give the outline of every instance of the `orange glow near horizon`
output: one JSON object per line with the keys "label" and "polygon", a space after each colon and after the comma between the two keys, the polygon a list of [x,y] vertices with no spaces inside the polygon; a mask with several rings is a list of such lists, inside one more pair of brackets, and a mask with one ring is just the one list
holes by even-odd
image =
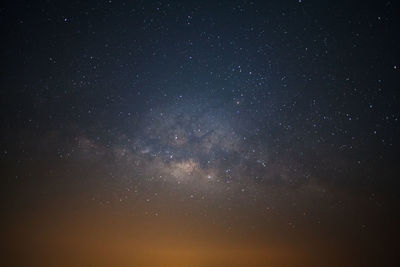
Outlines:
{"label": "orange glow near horizon", "polygon": [[209,218],[198,217],[199,211],[195,210],[191,213],[181,212],[182,206],[170,210],[170,214],[161,214],[157,215],[143,213],[146,207],[138,205],[135,209],[103,209],[95,208],[60,211],[50,210],[33,212],[27,217],[15,217],[14,223],[10,224],[5,239],[7,252],[13,262],[31,266],[182,266],[305,266],[324,265],[335,266],[343,264],[343,260],[350,259],[346,252],[348,245],[344,243],[341,251],[334,251],[333,247],[337,248],[339,244],[328,244],[334,240],[331,235],[328,241],[320,240],[309,230],[299,234],[279,224],[271,224],[262,231],[256,231],[248,227],[249,222],[256,219],[250,213],[237,224],[229,228],[223,220],[223,215],[214,214]]}

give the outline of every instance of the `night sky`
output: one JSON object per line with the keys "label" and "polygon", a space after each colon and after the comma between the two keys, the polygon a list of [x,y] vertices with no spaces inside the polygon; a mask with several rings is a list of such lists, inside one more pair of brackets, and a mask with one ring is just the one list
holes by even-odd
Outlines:
{"label": "night sky", "polygon": [[0,150],[1,266],[292,266],[394,266],[398,264],[400,209],[399,173],[400,131],[400,9],[395,1],[113,1],[12,1],[0,4],[1,42],[0,109],[1,135]]}

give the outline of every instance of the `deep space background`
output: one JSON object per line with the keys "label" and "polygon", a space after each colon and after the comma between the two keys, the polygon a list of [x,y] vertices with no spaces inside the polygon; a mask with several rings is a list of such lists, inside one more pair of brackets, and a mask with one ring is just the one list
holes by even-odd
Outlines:
{"label": "deep space background", "polygon": [[400,194],[399,190],[400,80],[400,9],[396,1],[109,1],[10,1],[0,3],[1,42],[0,107],[1,137],[0,148],[1,266],[394,266],[398,265]]}

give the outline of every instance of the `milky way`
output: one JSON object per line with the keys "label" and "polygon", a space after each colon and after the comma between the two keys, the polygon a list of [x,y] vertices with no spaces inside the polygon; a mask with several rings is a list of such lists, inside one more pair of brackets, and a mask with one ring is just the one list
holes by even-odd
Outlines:
{"label": "milky way", "polygon": [[0,266],[278,266],[396,266],[399,235],[399,166],[398,161],[400,125],[398,7],[393,1],[358,2],[284,1],[162,1],[48,1],[33,4],[26,1],[11,2],[0,6],[2,74],[0,78],[1,122],[0,162],[2,222]]}

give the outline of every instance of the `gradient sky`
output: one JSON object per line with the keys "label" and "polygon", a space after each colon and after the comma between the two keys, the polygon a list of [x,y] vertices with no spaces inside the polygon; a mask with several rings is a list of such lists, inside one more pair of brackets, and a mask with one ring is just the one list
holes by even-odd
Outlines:
{"label": "gradient sky", "polygon": [[11,266],[338,266],[396,266],[399,240],[399,172],[400,98],[399,8],[394,1],[292,1],[12,1],[0,4],[1,42],[1,114],[0,170],[1,182],[1,250],[0,265]]}

